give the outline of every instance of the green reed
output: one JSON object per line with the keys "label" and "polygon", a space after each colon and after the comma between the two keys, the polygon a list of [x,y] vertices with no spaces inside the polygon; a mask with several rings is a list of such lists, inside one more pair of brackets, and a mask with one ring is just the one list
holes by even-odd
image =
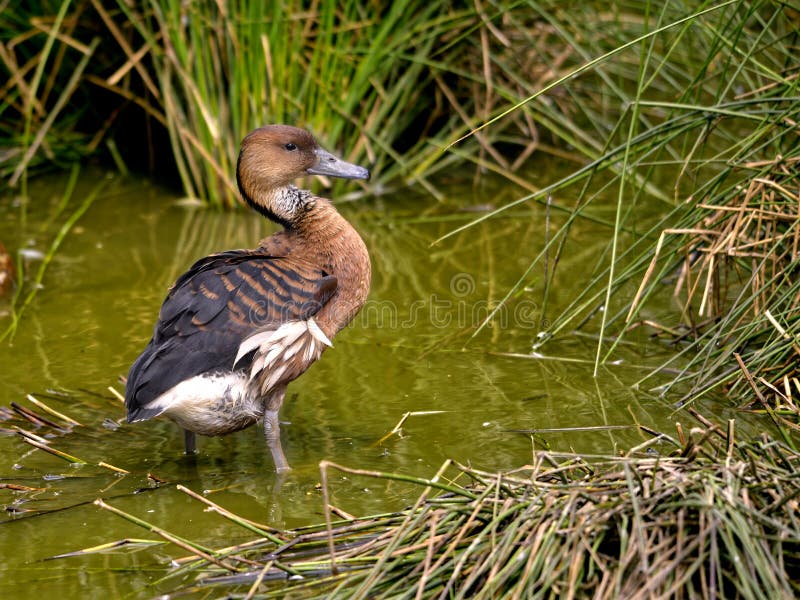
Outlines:
{"label": "green reed", "polygon": [[[530,155],[537,143],[533,121],[514,118],[459,148],[459,154],[442,154],[442,149],[455,133],[469,129],[509,99],[525,97],[545,71],[536,67],[538,47],[529,6],[519,2],[456,5],[440,0],[387,4],[331,1],[268,3],[254,1],[186,4],[175,0],[151,0],[142,4],[105,0],[64,1],[54,6],[45,3],[9,12],[0,68],[8,71],[10,83],[0,93],[0,139],[13,143],[40,161],[53,156],[29,141],[42,124],[33,120],[21,130],[15,118],[34,109],[46,116],[53,102],[46,96],[21,106],[15,99],[37,89],[36,61],[52,68],[55,91],[68,72],[77,80],[67,91],[85,99],[87,91],[101,96],[106,104],[91,102],[101,121],[82,124],[97,127],[86,150],[107,147],[115,161],[125,145],[107,136],[133,112],[144,112],[152,127],[167,129],[171,148],[186,193],[218,206],[231,206],[237,198],[233,175],[239,141],[251,128],[273,121],[304,125],[349,159],[373,167],[373,191],[391,184],[415,183],[438,195],[430,175],[457,166],[463,157],[501,171],[511,177],[516,166],[494,146],[500,142],[522,147],[521,159]],[[78,101],[52,119],[59,133],[74,132],[87,103]],[[7,155],[10,166],[21,173],[31,162],[18,160],[16,153]],[[93,59],[76,71],[77,49]],[[90,54],[92,39],[102,39],[103,55]],[[56,51],[64,59],[49,65],[48,56]],[[46,27],[31,27],[32,22],[44,21]]]}
{"label": "green reed", "polygon": [[[550,131],[573,144],[589,161],[571,174],[454,230],[458,232],[525,202],[573,203],[571,211],[554,232],[544,233],[545,244],[496,308],[514,299],[545,263],[550,265],[545,284],[535,288],[551,326],[541,334],[536,347],[575,331],[597,336],[596,367],[614,358],[617,345],[633,332],[645,330],[677,345],[680,354],[668,363],[684,373],[659,390],[677,389],[688,399],[722,386],[749,399],[751,391],[733,355],[738,352],[758,383],[782,388],[796,380],[799,289],[792,274],[798,261],[797,219],[798,181],[800,97],[794,47],[800,35],[796,13],[769,2],[726,1],[705,3],[693,11],[682,4],[641,1],[603,11],[592,5],[567,10],[555,2],[530,3],[559,39],[553,45],[573,48],[565,68],[553,82],[487,120],[481,133],[511,114],[538,111],[537,104],[552,102],[555,91],[571,100],[561,112],[571,116],[572,127]],[[584,268],[586,288],[563,308],[551,308],[560,257],[575,249],[572,231],[578,222],[608,214],[608,205],[615,207],[606,250]],[[661,368],[639,383],[651,380]],[[491,321],[491,314],[475,334]]]}

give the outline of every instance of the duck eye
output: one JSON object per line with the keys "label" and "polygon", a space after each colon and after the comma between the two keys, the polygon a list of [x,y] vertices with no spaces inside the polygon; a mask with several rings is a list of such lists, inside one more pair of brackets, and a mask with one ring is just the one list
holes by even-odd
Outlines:
{"label": "duck eye", "polygon": [[295,143],[289,142],[284,145],[284,148],[289,151],[293,151],[297,149],[297,147]]}

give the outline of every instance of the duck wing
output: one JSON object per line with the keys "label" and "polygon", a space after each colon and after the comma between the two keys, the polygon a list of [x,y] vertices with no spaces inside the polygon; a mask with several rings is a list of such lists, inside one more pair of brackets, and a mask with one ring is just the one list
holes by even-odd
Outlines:
{"label": "duck wing", "polygon": [[[151,341],[130,369],[126,387],[126,404],[129,422],[150,418],[164,411],[164,407],[147,407],[162,394],[180,382],[202,374],[222,370],[247,369],[260,359],[259,368],[251,373],[269,379],[263,369],[274,367],[276,356],[264,361],[262,349],[269,351],[281,338],[287,350],[316,360],[323,348],[318,348],[312,353],[302,346],[314,345],[315,334],[327,340],[312,318],[329,300],[336,290],[337,280],[322,269],[307,262],[290,256],[273,256],[250,250],[233,250],[209,256],[199,260],[175,282],[162,305]],[[275,381],[298,375],[285,370]]]}

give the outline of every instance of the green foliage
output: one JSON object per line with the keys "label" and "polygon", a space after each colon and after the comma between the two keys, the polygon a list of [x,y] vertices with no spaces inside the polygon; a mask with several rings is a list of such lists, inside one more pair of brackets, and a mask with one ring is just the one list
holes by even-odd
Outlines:
{"label": "green foliage", "polygon": [[[132,111],[147,117],[151,126],[168,131],[171,147],[186,193],[219,206],[232,206],[237,196],[233,175],[239,140],[252,128],[272,121],[304,125],[352,161],[368,164],[374,171],[373,189],[380,189],[390,182],[414,182],[437,194],[429,175],[467,159],[486,166],[485,156],[492,156],[489,167],[512,174],[512,165],[493,145],[499,141],[521,146],[528,157],[538,141],[531,117],[512,119],[459,148],[459,154],[442,155],[440,149],[501,107],[530,93],[536,52],[527,45],[533,42],[532,13],[524,4],[511,2],[459,5],[442,0],[393,3],[321,0],[313,3],[248,1],[211,3],[152,0],[142,3],[100,0],[71,3],[66,0],[56,5],[43,4],[13,11],[3,26],[8,35],[0,51],[14,60],[0,63],[11,81],[0,93],[0,143],[16,149],[6,155],[16,183],[26,168],[53,156],[33,137],[87,131],[93,137],[80,150],[93,151],[105,138],[116,161],[118,154],[107,134]],[[70,103],[55,107],[39,89],[41,67],[33,72],[35,64],[45,65],[55,84],[71,74],[62,95]],[[95,40],[102,40],[102,54],[96,52]],[[88,93],[101,102],[85,102]],[[95,113],[86,119],[89,104]]]}
{"label": "green foliage", "polygon": [[[590,162],[567,177],[480,218],[482,222],[520,203],[572,196],[575,207],[553,236],[545,232],[546,244],[502,302],[507,301],[529,282],[534,268],[543,263],[551,269],[541,294],[546,311],[558,276],[558,259],[572,248],[571,232],[578,220],[595,216],[612,202],[616,204],[607,250],[584,270],[587,287],[552,319],[552,326],[540,336],[539,348],[556,336],[582,330],[598,337],[596,365],[614,359],[614,351],[631,331],[646,326],[683,346],[677,362],[683,372],[665,390],[679,383],[688,398],[737,381],[733,389],[751,394],[733,354],[739,354],[755,375],[782,389],[796,377],[799,291],[794,275],[799,257],[797,223],[800,99],[795,53],[798,36],[798,11],[774,3],[728,0],[689,11],[680,3],[629,2],[605,13],[592,6],[566,11],[557,3],[536,3],[539,15],[584,62],[569,68],[554,82],[516,105],[520,112],[559,88],[574,101],[575,140]],[[668,283],[675,283],[673,302],[679,310],[666,310],[663,297],[673,295]]]}
{"label": "green foliage", "polygon": [[67,164],[87,152],[88,138],[74,134],[74,127],[83,114],[87,104],[75,100],[76,92],[100,40],[89,38],[87,43],[79,43],[70,37],[76,27],[76,20],[67,17],[71,2],[63,0],[59,2],[34,2],[0,10],[0,81],[6,81],[0,88],[0,177],[8,177],[12,186],[21,181],[28,168],[50,162]]}
{"label": "green foliage", "polygon": [[[324,140],[346,141],[353,145],[347,154],[350,161],[371,163],[382,182],[406,173],[427,154],[436,151],[423,134],[429,103],[424,96],[432,82],[430,64],[443,37],[474,22],[467,13],[450,9],[445,2],[393,3],[388,8],[357,2],[318,2],[307,8],[300,1],[287,4],[247,1],[236,4],[202,3],[197,5],[159,0],[148,3],[146,12],[125,14],[149,46],[159,91],[159,109],[163,109],[186,191],[219,204],[231,205],[237,193],[232,179],[239,141],[250,129],[272,121],[299,124],[317,133]],[[395,148],[404,137],[408,142],[402,152]]]}

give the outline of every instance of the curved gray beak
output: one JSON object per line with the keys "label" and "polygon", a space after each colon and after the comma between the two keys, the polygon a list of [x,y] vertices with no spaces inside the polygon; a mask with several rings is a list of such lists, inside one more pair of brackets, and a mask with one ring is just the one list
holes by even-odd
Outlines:
{"label": "curved gray beak", "polygon": [[369,171],[365,168],[343,161],[330,153],[318,147],[315,151],[317,158],[317,163],[306,170],[309,174],[330,176],[347,179],[369,179],[370,175]]}

